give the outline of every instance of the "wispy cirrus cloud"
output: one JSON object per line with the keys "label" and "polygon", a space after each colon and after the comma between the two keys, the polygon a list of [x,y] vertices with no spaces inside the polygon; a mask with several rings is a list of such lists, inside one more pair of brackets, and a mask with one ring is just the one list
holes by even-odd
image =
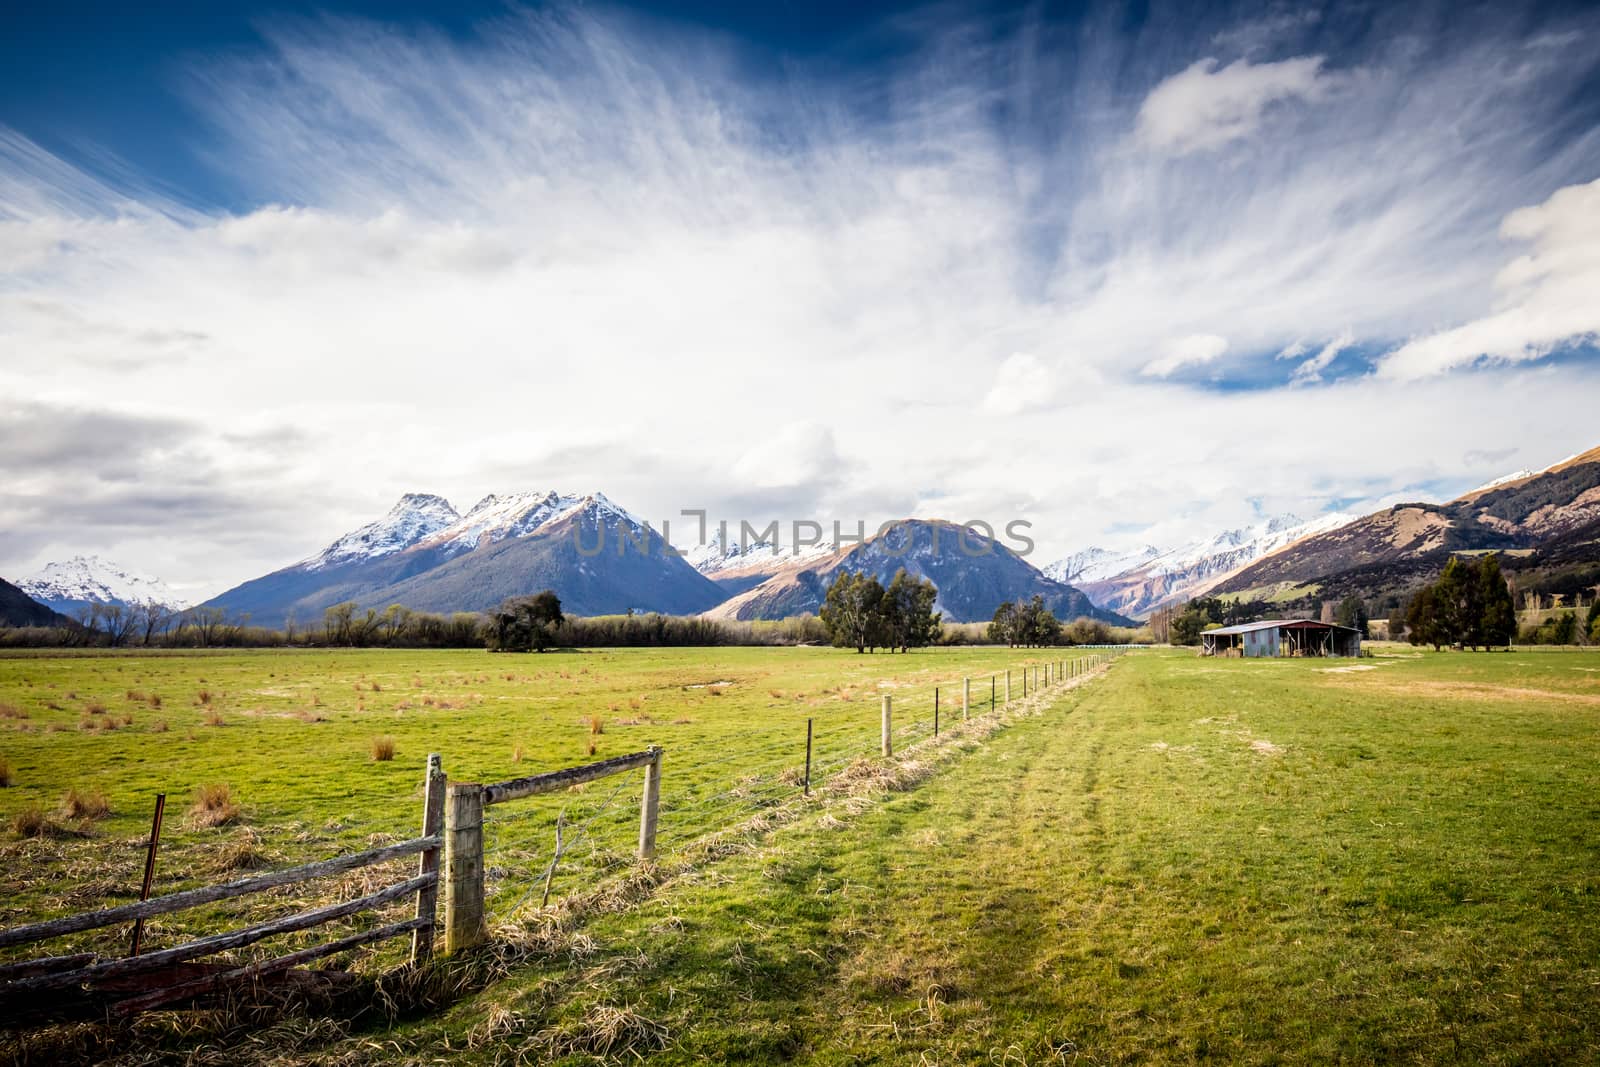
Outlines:
{"label": "wispy cirrus cloud", "polygon": [[[1574,98],[1597,68],[1593,13],[1529,23],[1485,10],[1422,49],[1434,12],[1407,6],[1359,20],[1331,9],[1314,18],[1211,20],[1157,8],[1135,38],[1104,11],[1068,28],[1039,22],[991,33],[931,16],[912,22],[895,60],[845,76],[800,62],[755,77],[736,43],[590,7],[510,12],[462,38],[347,19],[268,23],[258,48],[193,70],[193,104],[210,122],[204,150],[251,207],[204,213],[70,165],[11,133],[0,140],[0,390],[60,408],[114,409],[179,420],[239,511],[225,550],[210,519],[177,536],[167,523],[115,527],[129,566],[222,586],[308,552],[420,485],[469,501],[517,476],[534,485],[596,485],[652,518],[715,500],[883,520],[910,509],[1029,515],[1047,552],[1141,525],[1175,538],[1248,519],[1253,498],[1304,512],[1428,480],[1483,481],[1458,457],[1491,445],[1526,466],[1583,445],[1579,392],[1533,360],[1467,371],[1480,355],[1537,354],[1595,327],[1579,309],[1593,237],[1569,236],[1592,210],[1573,192],[1600,175],[1600,135]],[[5,508],[0,525],[30,521],[41,535],[0,555],[12,572],[111,536],[74,517],[78,482],[40,459],[27,509]],[[1392,446],[1312,485],[1324,444],[1288,438],[1271,463],[1233,447],[1219,425],[1394,426]],[[1276,387],[1223,396],[1230,375],[1299,344],[1297,369]],[[151,491],[183,485],[174,465],[138,451],[128,460]],[[1506,394],[1545,414],[1443,426],[1435,415],[1498,412]],[[224,438],[289,426],[267,462]],[[1350,377],[1349,347],[1389,353],[1373,377]],[[1526,242],[1532,256],[1508,267],[1506,241]],[[1005,424],[973,415],[1037,413]]]}

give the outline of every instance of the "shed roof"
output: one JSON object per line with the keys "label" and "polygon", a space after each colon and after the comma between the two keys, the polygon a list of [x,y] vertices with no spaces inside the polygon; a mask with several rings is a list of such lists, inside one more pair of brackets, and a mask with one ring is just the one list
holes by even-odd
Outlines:
{"label": "shed roof", "polygon": [[1357,632],[1356,628],[1306,619],[1277,619],[1238,624],[1217,629],[1204,631],[1202,635],[1231,635],[1268,629],[1283,628],[1314,628]]}

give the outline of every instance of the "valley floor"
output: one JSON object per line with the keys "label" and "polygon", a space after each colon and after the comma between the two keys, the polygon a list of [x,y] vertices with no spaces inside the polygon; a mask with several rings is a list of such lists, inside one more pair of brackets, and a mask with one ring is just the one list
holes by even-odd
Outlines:
{"label": "valley floor", "polygon": [[1357,661],[1208,661],[1184,652],[1142,652],[1118,660],[1107,673],[993,734],[904,792],[823,799],[793,822],[678,872],[635,907],[597,913],[557,951],[524,957],[509,976],[439,1014],[374,1032],[310,1022],[230,1035],[228,1044],[185,1048],[203,1058],[363,1061],[750,1063],[1018,1064],[1191,1062],[1260,1063],[1600,1063],[1600,655],[1590,653],[1410,654]]}

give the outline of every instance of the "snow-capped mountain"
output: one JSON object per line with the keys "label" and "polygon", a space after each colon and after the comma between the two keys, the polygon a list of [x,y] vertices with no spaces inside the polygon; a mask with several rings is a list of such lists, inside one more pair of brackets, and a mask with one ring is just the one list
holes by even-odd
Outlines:
{"label": "snow-capped mountain", "polygon": [[409,493],[401,497],[386,516],[339,538],[320,553],[303,561],[300,566],[314,571],[358,561],[376,559],[404,550],[431,535],[450,527],[462,518],[444,497],[429,494]]}
{"label": "snow-capped mountain", "polygon": [[[900,568],[933,582],[939,593],[934,607],[952,621],[988,621],[1002,601],[1025,602],[1036,594],[1061,619],[1091,616],[1115,623],[1127,621],[1095,607],[1076,587],[1049,578],[1002,544],[946,522],[916,519],[899,522],[891,532],[873,536],[845,550],[814,556],[800,564],[792,562],[730,597],[707,614],[728,619],[774,619],[819,610],[829,585],[840,571],[869,573],[886,585]],[[732,572],[723,570],[717,576],[725,591],[732,591],[722,576]]]}
{"label": "snow-capped mountain", "polygon": [[1161,555],[1161,549],[1148,545],[1132,551],[1118,552],[1099,547],[1089,547],[1045,566],[1042,570],[1045,575],[1057,581],[1076,584],[1102,580],[1136,567]]}
{"label": "snow-capped mountain", "polygon": [[796,548],[779,540],[764,540],[742,543],[731,529],[725,546],[720,531],[712,535],[707,543],[684,550],[684,558],[695,569],[709,577],[717,577],[726,572],[760,569],[771,571],[824,558],[836,553],[836,547],[830,540]]}
{"label": "snow-capped mountain", "polygon": [[[511,537],[527,536],[582,502],[585,497],[549,491],[486,496],[463,515],[418,541],[423,545],[451,556]],[[599,494],[592,494],[596,499],[605,499]]]}
{"label": "snow-capped mountain", "polygon": [[209,603],[274,627],[291,618],[314,623],[330,605],[347,601],[378,609],[397,603],[419,610],[438,612],[489,610],[508,597],[554,588],[568,611],[582,616],[638,609],[690,614],[712,606],[725,595],[673,552],[645,522],[599,492],[581,494],[541,491],[487,496],[461,515],[442,498],[413,494],[403,498],[386,517],[340,538],[323,553],[229,590]]}
{"label": "snow-capped mountain", "polygon": [[32,599],[60,612],[69,613],[93,603],[129,606],[152,603],[170,608],[181,608],[187,605],[159,579],[132,572],[98,556],[74,556],[67,561],[48,564],[37,574],[17,584]]}
{"label": "snow-capped mountain", "polygon": [[1096,578],[1079,577],[1075,583],[1098,605],[1134,617],[1143,617],[1162,605],[1182,602],[1206,592],[1229,577],[1263,557],[1301,539],[1325,533],[1350,523],[1355,516],[1334,512],[1308,521],[1293,515],[1275,516],[1249,526],[1222,532],[1155,555],[1122,570]]}

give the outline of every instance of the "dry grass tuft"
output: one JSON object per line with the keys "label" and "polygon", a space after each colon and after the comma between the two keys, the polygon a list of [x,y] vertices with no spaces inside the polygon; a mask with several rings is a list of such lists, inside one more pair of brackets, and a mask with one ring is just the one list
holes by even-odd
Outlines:
{"label": "dry grass tuft", "polygon": [[294,713],[295,718],[306,723],[318,723],[327,721],[326,717],[319,712],[313,710],[305,709]]}
{"label": "dry grass tuft", "polygon": [[585,1055],[608,1059],[625,1055],[638,1057],[667,1048],[670,1041],[670,1033],[666,1026],[625,1007],[596,1005],[589,1008],[581,1020],[574,1024],[546,1029],[535,1035],[533,1042],[554,1059],[572,1055]]}
{"label": "dry grass tuft", "polygon": [[121,726],[131,726],[134,722],[134,716],[130,713],[124,713],[120,719]]}
{"label": "dry grass tuft", "polygon": [[19,837],[30,838],[43,837],[51,833],[53,825],[38,804],[30,804],[19,811],[11,820],[11,831]]}
{"label": "dry grass tuft", "polygon": [[0,788],[6,788],[11,786],[13,780],[12,775],[12,770],[8,762],[0,758]]}
{"label": "dry grass tuft", "polygon": [[148,706],[152,709],[159,710],[163,704],[163,699],[159,694],[153,693],[148,696],[147,700]]}
{"label": "dry grass tuft", "polygon": [[224,725],[224,719],[220,711],[213,707],[209,707],[204,715],[202,720],[205,725],[216,727],[220,727]]}
{"label": "dry grass tuft", "polygon": [[220,872],[258,870],[267,866],[272,862],[272,858],[260,845],[259,837],[250,829],[243,829],[216,854],[213,868]]}
{"label": "dry grass tuft", "polygon": [[208,689],[200,689],[197,694],[197,704],[204,705],[209,705],[213,699],[213,693]]}
{"label": "dry grass tuft", "polygon": [[590,735],[600,735],[604,733],[604,720],[600,715],[596,714],[590,716],[588,721]]}
{"label": "dry grass tuft", "polygon": [[216,827],[234,822],[240,816],[240,809],[231,794],[231,787],[225,782],[204,784],[196,789],[194,802],[189,813],[189,824],[198,827]]}
{"label": "dry grass tuft", "polygon": [[64,816],[73,819],[91,819],[102,818],[110,814],[109,802],[101,790],[82,790],[72,786],[63,797],[61,809]]}
{"label": "dry grass tuft", "polygon": [[131,702],[143,702],[148,699],[148,695],[136,689],[128,689],[125,695],[126,699]]}
{"label": "dry grass tuft", "polygon": [[641,709],[645,698],[638,696],[634,696],[629,698],[628,702],[631,709],[637,711]]}
{"label": "dry grass tuft", "polygon": [[108,709],[104,703],[95,701],[84,704],[83,713],[88,716],[96,716],[106,714]]}
{"label": "dry grass tuft", "polygon": [[587,742],[586,750],[586,754],[591,757],[597,755],[597,742],[592,735]]}
{"label": "dry grass tuft", "polygon": [[165,719],[157,719],[152,721],[149,728],[152,733],[166,733],[169,729],[169,725]]}
{"label": "dry grass tuft", "polygon": [[511,759],[514,764],[520,764],[524,758],[524,748],[521,744],[514,746]]}
{"label": "dry grass tuft", "polygon": [[385,762],[390,761],[394,758],[396,745],[394,737],[387,735],[372,737],[370,744],[371,759],[376,762]]}
{"label": "dry grass tuft", "polygon": [[720,686],[711,686],[708,690],[710,695],[714,697],[720,697],[724,695],[724,689]]}
{"label": "dry grass tuft", "polygon": [[672,723],[674,725],[683,725],[692,724],[694,720],[687,716],[681,716],[674,719]]}
{"label": "dry grass tuft", "polygon": [[30,716],[27,711],[14,704],[6,702],[0,702],[0,719],[26,719]]}

